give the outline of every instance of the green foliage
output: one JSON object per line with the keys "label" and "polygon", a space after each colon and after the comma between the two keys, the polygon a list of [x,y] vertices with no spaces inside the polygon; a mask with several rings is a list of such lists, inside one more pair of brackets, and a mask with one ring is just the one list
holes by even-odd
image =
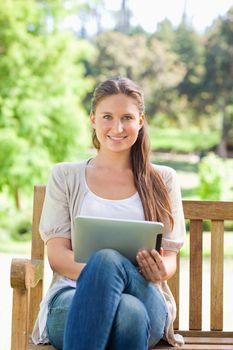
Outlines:
{"label": "green foliage", "polygon": [[227,193],[229,190],[230,185],[229,182],[229,175],[227,170],[227,166],[225,161],[213,153],[209,153],[206,157],[203,158],[199,164],[199,185],[198,192],[201,199],[208,200],[221,200],[226,199]]}
{"label": "green foliage", "polygon": [[218,19],[211,28],[208,33],[208,38],[205,46],[206,50],[205,57],[205,74],[203,78],[202,87],[204,92],[201,99],[202,101],[202,107],[205,106],[206,112],[211,115],[217,111],[218,111],[220,118],[220,124],[221,138],[218,153],[223,156],[226,156],[226,145],[231,143],[231,137],[233,126],[233,114],[232,110],[233,102],[232,76],[233,72],[233,52],[232,48],[233,26],[233,6],[224,17]]}
{"label": "green foliage", "polygon": [[0,177],[0,192],[6,187],[8,187],[9,193],[13,195],[16,189],[22,188],[26,186],[32,188],[33,184],[40,182],[45,180],[45,174],[49,167],[50,163],[46,150],[42,148],[36,148],[33,144],[30,149],[29,143],[23,137],[19,137],[13,129],[8,128],[0,129],[0,142],[1,146],[0,159],[1,164]]}
{"label": "green foliage", "polygon": [[[70,159],[75,159],[77,151],[83,150],[89,145],[87,117],[81,102],[92,87],[91,79],[84,78],[85,71],[81,61],[92,53],[92,46],[85,42],[76,40],[72,33],[58,28],[65,11],[60,1],[49,2],[8,0],[0,5],[0,107],[0,136],[1,148],[0,159],[1,163],[0,174],[0,190],[7,186],[12,194],[20,188],[26,189],[36,183],[44,180],[52,163]],[[53,15],[50,27],[48,23],[48,14]]]}
{"label": "green foliage", "polygon": [[158,22],[157,29],[155,35],[156,38],[162,42],[165,43],[171,48],[174,42],[175,38],[175,31],[173,26],[171,22],[167,18],[165,19],[159,23]]}
{"label": "green foliage", "polygon": [[15,224],[11,234],[12,239],[16,241],[30,241],[32,236],[32,226],[30,220],[29,220],[25,218]]}
{"label": "green foliage", "polygon": [[205,55],[204,38],[200,34],[196,33],[192,27],[187,21],[186,16],[182,16],[184,17],[175,32],[175,39],[172,46],[173,50],[177,53],[180,59],[185,65],[186,69],[186,73],[181,83],[179,84],[178,89],[181,95],[186,95],[188,98],[191,104],[196,96],[200,91],[200,85],[202,81],[204,74],[204,63]]}

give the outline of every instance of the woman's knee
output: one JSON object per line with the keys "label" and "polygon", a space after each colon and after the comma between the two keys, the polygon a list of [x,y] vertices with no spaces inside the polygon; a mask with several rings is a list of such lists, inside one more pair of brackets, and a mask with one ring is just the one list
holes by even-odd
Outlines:
{"label": "woman's knee", "polygon": [[149,337],[150,331],[150,322],[147,311],[143,303],[137,298],[131,295],[127,294],[122,294],[121,300],[118,307],[116,319],[116,326],[119,332],[127,335],[130,337],[137,337],[141,334],[146,335],[146,337]]}
{"label": "woman's knee", "polygon": [[123,256],[117,251],[113,249],[105,248],[107,249],[102,249],[96,252],[92,257],[95,259],[102,260],[106,261],[106,260],[110,261],[114,260],[118,260],[122,258]]}
{"label": "woman's knee", "polygon": [[121,264],[125,258],[117,251],[112,249],[102,249],[98,251],[89,259],[88,264],[88,265],[92,265],[93,263],[96,267],[98,266],[102,267],[100,266],[108,267],[121,265]]}

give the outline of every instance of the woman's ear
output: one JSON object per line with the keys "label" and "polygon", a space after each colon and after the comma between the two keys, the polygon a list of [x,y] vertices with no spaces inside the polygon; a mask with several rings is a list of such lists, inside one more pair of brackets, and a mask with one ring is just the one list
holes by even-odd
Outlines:
{"label": "woman's ear", "polygon": [[140,130],[141,128],[144,124],[145,117],[144,114],[141,114],[139,120],[139,124]]}
{"label": "woman's ear", "polygon": [[90,120],[93,128],[95,129],[95,116],[92,111],[91,113],[90,111]]}

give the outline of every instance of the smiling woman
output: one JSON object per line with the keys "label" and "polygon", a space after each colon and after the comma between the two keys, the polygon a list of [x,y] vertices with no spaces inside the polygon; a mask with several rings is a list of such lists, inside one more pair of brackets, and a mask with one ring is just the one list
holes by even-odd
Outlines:
{"label": "smiling woman", "polygon": [[[40,225],[41,238],[47,243],[49,264],[54,272],[53,282],[41,305],[40,313],[33,332],[33,342],[38,343],[51,342],[57,349],[130,350],[146,350],[156,344],[163,338],[173,345],[182,344],[184,339],[172,331],[176,310],[174,299],[166,282],[176,271],[176,255],[184,241],[185,229],[180,189],[173,169],[151,164],[149,142],[144,112],[143,94],[137,84],[123,76],[105,81],[94,90],[90,119],[93,129],[93,143],[97,150],[96,156],[80,163],[66,163],[58,164],[54,167],[47,187]],[[92,255],[86,265],[75,261],[73,256],[74,226],[75,218],[79,215],[119,219],[159,221],[164,225],[161,254],[154,249],[150,251],[142,248],[135,256],[136,265],[117,251],[110,249],[103,249]]]}

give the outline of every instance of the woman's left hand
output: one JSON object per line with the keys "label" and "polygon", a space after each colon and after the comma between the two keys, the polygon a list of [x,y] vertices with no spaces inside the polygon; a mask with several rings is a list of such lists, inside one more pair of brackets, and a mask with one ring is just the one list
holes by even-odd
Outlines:
{"label": "woman's left hand", "polygon": [[145,278],[147,280],[154,283],[159,282],[165,280],[168,275],[168,272],[165,263],[164,258],[161,253],[161,255],[154,249],[151,251],[143,250],[139,251],[136,257],[140,270],[140,271]]}

